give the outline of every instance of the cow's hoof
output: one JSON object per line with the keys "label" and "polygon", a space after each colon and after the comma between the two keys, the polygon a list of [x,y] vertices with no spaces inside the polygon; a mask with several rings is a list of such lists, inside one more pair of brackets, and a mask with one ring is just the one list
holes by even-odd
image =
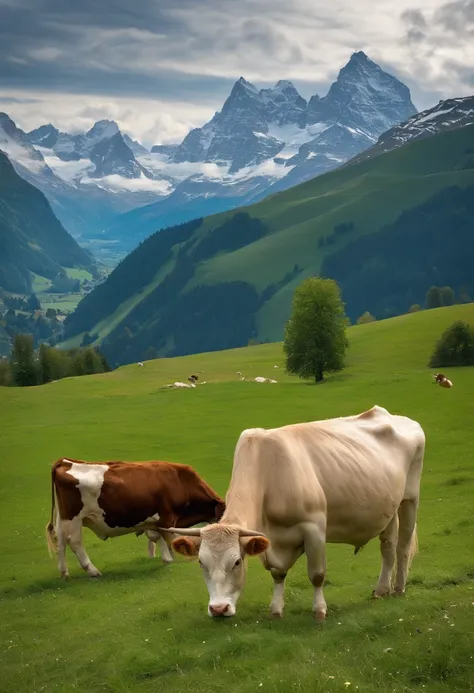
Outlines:
{"label": "cow's hoof", "polygon": [[405,596],[405,590],[400,588],[395,588],[393,594],[393,596],[397,597],[401,597]]}
{"label": "cow's hoof", "polygon": [[70,577],[69,573],[66,572],[61,574],[61,579],[67,581],[71,578]]}
{"label": "cow's hoof", "polygon": [[326,611],[323,610],[313,611],[313,617],[316,623],[324,623],[326,619]]}
{"label": "cow's hoof", "polygon": [[275,619],[273,620],[278,620],[283,618],[283,611],[270,611],[270,618]]}
{"label": "cow's hoof", "polygon": [[98,570],[94,570],[96,571],[92,571],[88,572],[88,576],[91,578],[98,578],[102,576],[102,573]]}
{"label": "cow's hoof", "polygon": [[392,593],[390,588],[386,589],[380,590],[374,590],[372,593],[372,598],[375,599],[380,599],[384,598],[389,597]]}

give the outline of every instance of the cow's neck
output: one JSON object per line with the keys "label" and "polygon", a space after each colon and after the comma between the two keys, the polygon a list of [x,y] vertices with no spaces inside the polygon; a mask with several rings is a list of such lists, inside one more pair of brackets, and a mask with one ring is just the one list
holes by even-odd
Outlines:
{"label": "cow's neck", "polygon": [[232,524],[240,527],[257,531],[261,530],[261,502],[255,493],[250,493],[245,488],[241,488],[229,489],[226,499],[226,509],[220,522],[223,524]]}

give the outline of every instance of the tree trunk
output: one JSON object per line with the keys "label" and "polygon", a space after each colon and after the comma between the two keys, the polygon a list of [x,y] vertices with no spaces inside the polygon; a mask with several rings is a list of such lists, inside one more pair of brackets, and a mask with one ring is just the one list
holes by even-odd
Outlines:
{"label": "tree trunk", "polygon": [[319,368],[317,369],[315,376],[315,382],[317,383],[322,381],[324,376],[323,375],[323,370]]}

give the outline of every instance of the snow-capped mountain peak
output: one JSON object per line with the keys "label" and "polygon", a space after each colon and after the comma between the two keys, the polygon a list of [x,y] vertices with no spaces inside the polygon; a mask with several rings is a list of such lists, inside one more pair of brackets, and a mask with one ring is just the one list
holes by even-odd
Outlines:
{"label": "snow-capped mountain peak", "polygon": [[116,122],[104,119],[96,122],[90,130],[85,135],[92,147],[99,141],[105,139],[110,139],[120,132],[119,128]]}

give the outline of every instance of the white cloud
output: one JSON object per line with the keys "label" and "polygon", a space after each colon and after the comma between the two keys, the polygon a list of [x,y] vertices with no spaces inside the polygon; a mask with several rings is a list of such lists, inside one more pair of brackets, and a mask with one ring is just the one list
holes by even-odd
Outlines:
{"label": "white cloud", "polygon": [[[334,0],[330,3],[316,3],[312,0],[172,0],[141,0],[132,13],[127,4],[116,0],[70,4],[54,0],[43,0],[44,12],[30,15],[34,30],[15,21],[3,39],[6,61],[15,76],[2,91],[6,98],[39,98],[34,110],[25,104],[9,102],[7,110],[25,130],[50,121],[62,130],[84,130],[101,118],[114,118],[125,132],[149,145],[180,141],[191,127],[201,125],[220,109],[232,82],[241,75],[261,86],[282,79],[292,79],[304,96],[326,89],[354,50],[363,50],[374,60],[406,82],[412,90],[414,103],[422,109],[442,98],[465,95],[473,92],[474,36],[472,25],[472,0],[379,0],[375,3],[364,0]],[[21,0],[23,8],[32,3]],[[7,1],[0,0],[0,11]],[[10,9],[17,1],[9,0]]]}
{"label": "white cloud", "polygon": [[[173,143],[180,142],[191,128],[200,125],[213,115],[213,110],[207,107],[192,106],[186,103],[168,103],[156,100],[120,97],[112,98],[102,98],[98,96],[72,94],[68,95],[34,92],[36,101],[32,109],[31,104],[20,101],[31,96],[33,92],[20,90],[14,92],[10,90],[0,90],[0,111],[3,110],[1,98],[5,98],[7,112],[23,130],[28,131],[42,124],[50,122],[60,130],[72,133],[82,132],[90,128],[97,120],[106,118],[116,120],[123,132],[150,146],[159,143]],[[9,100],[15,94],[16,101]]]}

